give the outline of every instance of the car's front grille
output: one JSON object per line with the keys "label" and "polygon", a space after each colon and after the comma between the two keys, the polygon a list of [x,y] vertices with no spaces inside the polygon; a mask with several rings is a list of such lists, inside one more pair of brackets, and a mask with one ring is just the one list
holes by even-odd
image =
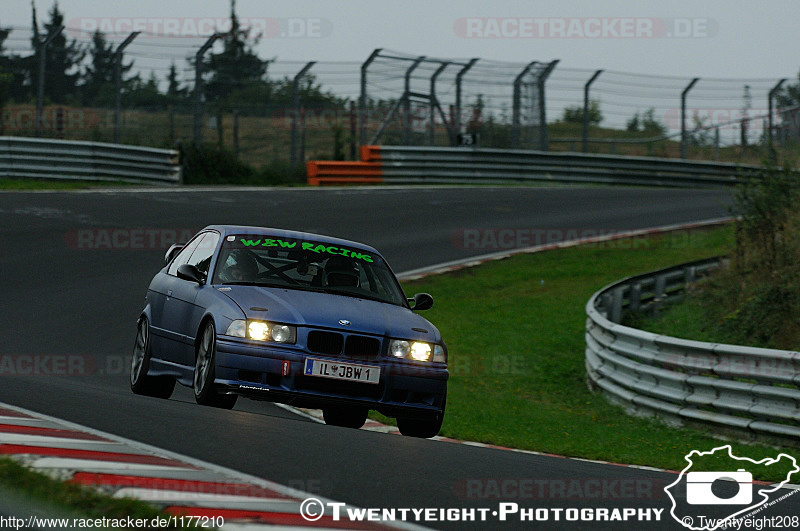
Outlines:
{"label": "car's front grille", "polygon": [[308,333],[307,342],[307,346],[308,350],[315,353],[333,355],[340,355],[342,352],[344,341],[342,334],[324,331],[313,330]]}
{"label": "car's front grille", "polygon": [[381,344],[380,340],[371,337],[352,335],[347,337],[345,345],[345,356],[364,359],[378,357],[380,353]]}

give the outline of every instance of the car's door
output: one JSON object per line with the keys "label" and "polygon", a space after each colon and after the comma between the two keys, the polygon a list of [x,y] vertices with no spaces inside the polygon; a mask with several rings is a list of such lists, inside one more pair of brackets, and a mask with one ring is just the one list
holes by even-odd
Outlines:
{"label": "car's door", "polygon": [[175,257],[167,269],[161,271],[154,278],[148,290],[148,296],[151,312],[151,348],[153,357],[168,360],[175,359],[175,351],[178,347],[178,337],[174,326],[172,312],[174,304],[170,304],[175,282],[177,278],[176,273],[179,266],[187,262],[194,252],[204,234],[199,234],[188,243]]}
{"label": "car's door", "polygon": [[[205,278],[202,284],[192,281],[184,280],[176,277],[172,289],[172,294],[168,303],[172,305],[171,312],[172,326],[176,332],[181,344],[175,352],[175,362],[185,366],[194,366],[194,342],[199,326],[199,322],[206,309],[197,307],[195,304],[199,291],[205,289],[211,289]],[[210,267],[210,264],[220,238],[219,233],[211,231],[206,233],[199,242],[196,248],[186,263],[195,266],[206,278]]]}

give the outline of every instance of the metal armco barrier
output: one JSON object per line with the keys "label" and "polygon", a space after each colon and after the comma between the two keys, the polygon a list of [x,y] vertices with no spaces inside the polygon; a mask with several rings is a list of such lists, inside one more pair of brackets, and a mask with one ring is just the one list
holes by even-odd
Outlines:
{"label": "metal armco barrier", "polygon": [[366,182],[409,183],[443,183],[501,181],[542,181],[687,187],[710,187],[734,185],[738,183],[739,170],[758,170],[757,166],[746,166],[727,163],[702,162],[661,158],[517,150],[389,146],[362,146],[360,162],[309,161],[306,166],[310,185]]}
{"label": "metal armco barrier", "polygon": [[630,409],[654,413],[667,418],[704,423],[714,430],[724,430],[748,438],[763,436],[797,441],[800,437],[800,352],[710,343],[674,338],[636,329],[618,324],[625,311],[636,312],[658,304],[683,290],[685,285],[711,269],[719,267],[723,260],[716,258],[686,264],[621,280],[595,293],[586,305],[586,367],[590,386],[599,389],[614,401]]}
{"label": "metal armco barrier", "polygon": [[178,151],[103,143],[10,137],[0,137],[0,178],[39,178],[73,180],[93,180],[172,184],[181,183],[181,170]]}

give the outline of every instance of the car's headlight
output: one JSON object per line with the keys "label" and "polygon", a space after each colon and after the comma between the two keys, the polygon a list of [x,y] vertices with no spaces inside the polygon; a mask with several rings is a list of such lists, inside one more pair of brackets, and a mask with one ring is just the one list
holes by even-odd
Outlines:
{"label": "car's headlight", "polygon": [[389,355],[393,357],[410,359],[415,361],[426,362],[434,361],[439,362],[445,362],[446,359],[442,345],[431,345],[430,343],[408,340],[392,339],[389,344]]}
{"label": "car's headlight", "polygon": [[296,342],[296,327],[287,325],[271,323],[266,321],[252,320],[235,320],[229,326],[225,335],[234,337],[247,338],[258,341],[271,341],[280,343],[293,344]]}

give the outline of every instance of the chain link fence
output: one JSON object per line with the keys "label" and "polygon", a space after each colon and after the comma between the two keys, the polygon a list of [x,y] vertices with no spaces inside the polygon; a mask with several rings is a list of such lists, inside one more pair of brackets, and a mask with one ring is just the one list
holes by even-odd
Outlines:
{"label": "chain link fence", "polygon": [[[755,162],[771,152],[797,153],[798,110],[794,107],[776,107],[783,80],[674,77],[568,68],[551,59],[520,63],[474,58],[443,58],[379,49],[363,60],[332,62],[285,61],[269,57],[265,78],[257,82],[235,84],[239,103],[216,103],[207,96],[210,73],[197,70],[198,51],[220,50],[219,41],[210,43],[209,36],[170,37],[140,31],[121,54],[125,81],[117,87],[111,80],[86,99],[80,91],[59,104],[36,100],[7,102],[3,108],[0,134],[47,137],[167,147],[199,141],[221,145],[244,162],[260,167],[278,161],[300,168],[306,159],[357,160],[359,144],[450,146],[466,144],[500,148],[590,152]],[[34,72],[39,57],[31,28],[13,27],[1,53],[18,57]],[[90,47],[92,34],[69,26],[63,31],[85,49]],[[118,48],[130,34],[105,34],[113,50]],[[91,66],[89,56],[73,73]],[[22,83],[36,83],[33,75]]]}

